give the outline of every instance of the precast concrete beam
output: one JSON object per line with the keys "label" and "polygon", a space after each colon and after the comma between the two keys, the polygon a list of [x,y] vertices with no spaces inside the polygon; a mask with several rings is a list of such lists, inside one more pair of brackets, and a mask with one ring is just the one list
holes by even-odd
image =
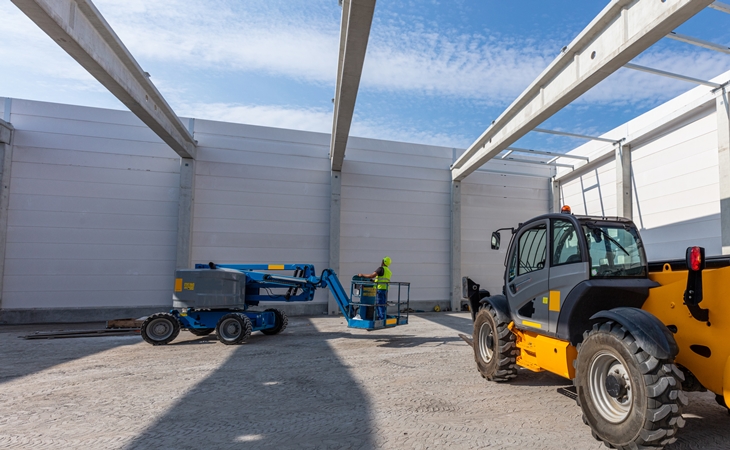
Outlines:
{"label": "precast concrete beam", "polygon": [[330,149],[331,167],[333,171],[341,171],[343,163],[363,67],[375,6],[376,0],[343,0],[342,5],[342,12],[340,42],[334,109],[333,124]]}
{"label": "precast concrete beam", "polygon": [[166,143],[183,158],[195,158],[195,144],[194,139],[142,69],[94,5],[90,0],[10,0],[24,13],[148,126]]}
{"label": "precast concrete beam", "polygon": [[722,254],[726,255],[730,254],[730,109],[729,96],[726,87],[717,91],[716,108],[717,106],[717,130],[718,152],[719,187],[720,193],[720,205]]}
{"label": "precast concrete beam", "polygon": [[495,121],[462,155],[452,166],[452,180],[461,180],[520,138],[603,80],[687,20],[712,3],[712,0],[678,0],[664,1],[640,0],[612,0],[604,9],[561,53],[543,72]]}

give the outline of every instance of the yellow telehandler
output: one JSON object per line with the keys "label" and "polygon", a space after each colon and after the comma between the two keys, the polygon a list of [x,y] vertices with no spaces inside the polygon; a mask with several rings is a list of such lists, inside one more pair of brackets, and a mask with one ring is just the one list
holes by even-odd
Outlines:
{"label": "yellow telehandler", "polygon": [[629,219],[572,215],[566,206],[562,212],[539,216],[512,228],[503,228],[492,233],[491,247],[498,250],[501,239],[500,231],[513,231],[505,261],[504,287],[501,295],[490,295],[468,277],[463,278],[464,297],[468,298],[474,323],[472,344],[477,368],[485,379],[504,383],[518,376],[519,366],[534,371],[546,370],[572,380],[585,421],[596,439],[618,449],[657,449],[675,441],[677,432],[684,424],[681,408],[687,404],[686,390],[709,390],[715,393],[718,403],[727,409],[730,396],[730,257],[705,257],[703,247],[689,247],[683,260],[648,263],[638,229]]}

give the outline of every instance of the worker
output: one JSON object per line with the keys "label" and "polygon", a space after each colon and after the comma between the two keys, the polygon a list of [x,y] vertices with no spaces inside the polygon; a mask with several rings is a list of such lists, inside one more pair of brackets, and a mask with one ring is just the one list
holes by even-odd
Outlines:
{"label": "worker", "polygon": [[382,259],[381,265],[372,274],[358,274],[359,277],[369,278],[374,280],[377,289],[376,298],[377,307],[376,308],[376,320],[384,320],[386,317],[388,288],[392,276],[392,272],[389,267],[392,261],[390,257],[387,256]]}

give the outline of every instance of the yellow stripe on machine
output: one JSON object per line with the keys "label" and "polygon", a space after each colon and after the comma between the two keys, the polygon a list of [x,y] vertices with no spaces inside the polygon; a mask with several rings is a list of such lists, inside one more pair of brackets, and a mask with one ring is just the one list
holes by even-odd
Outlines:
{"label": "yellow stripe on machine", "polygon": [[523,325],[535,328],[541,329],[542,325],[539,323],[523,320],[522,323]]}
{"label": "yellow stripe on machine", "polygon": [[268,270],[284,270],[284,265],[274,265],[270,264],[269,266],[268,264]]}
{"label": "yellow stripe on machine", "polygon": [[395,318],[389,318],[391,319],[387,319],[385,324],[388,325],[396,325],[397,321],[397,319]]}
{"label": "yellow stripe on machine", "polygon": [[181,278],[176,278],[175,281],[175,286],[174,291],[177,292],[181,292],[183,289],[183,279]]}
{"label": "yellow stripe on machine", "polygon": [[550,291],[549,294],[550,294],[549,303],[549,311],[559,312],[560,310],[560,291]]}

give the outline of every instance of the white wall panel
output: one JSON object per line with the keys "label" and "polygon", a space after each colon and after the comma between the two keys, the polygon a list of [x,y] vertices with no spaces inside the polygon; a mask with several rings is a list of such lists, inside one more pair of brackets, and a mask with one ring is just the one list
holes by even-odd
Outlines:
{"label": "white wall panel", "polygon": [[493,294],[500,294],[503,284],[504,260],[511,235],[509,231],[501,231],[502,241],[501,249],[497,251],[490,249],[491,232],[500,228],[513,227],[535,216],[548,212],[549,195],[547,178],[496,174],[477,171],[462,182],[462,276],[468,276]]}
{"label": "white wall panel", "polygon": [[[3,308],[143,307],[170,304],[175,256],[180,162],[174,153],[129,112],[14,100],[12,121],[16,128]],[[194,134],[199,143],[196,176],[192,250],[194,263],[311,263],[320,271],[329,264],[329,206],[330,202],[329,135],[195,119]],[[449,298],[450,224],[450,167],[455,149],[352,137],[343,168],[340,276],[346,286],[354,273],[374,271],[385,254],[393,258],[394,280],[411,281],[411,300],[447,303]],[[487,244],[490,231],[546,211],[548,202],[547,179],[476,173],[463,184],[463,252],[466,271],[481,283],[490,265],[500,265],[503,255],[492,253]],[[499,162],[490,164],[499,170],[523,170],[523,164]],[[314,302],[326,303],[327,291],[319,290]]]}
{"label": "white wall panel", "polygon": [[[715,113],[704,111],[656,138],[632,149],[633,201],[633,219],[641,231],[649,260],[682,259],[687,246],[694,245],[705,246],[708,255],[721,254],[721,240],[719,192],[719,180]],[[612,159],[598,169],[562,186],[564,202],[572,207],[574,213],[596,215],[605,214],[610,216],[616,213],[615,163]],[[640,117],[634,121],[645,123],[647,118]],[[654,111],[650,113],[655,118],[662,115]],[[666,104],[656,109],[667,108]],[[586,152],[578,148],[577,153]]]}
{"label": "white wall panel", "polygon": [[[329,262],[329,140],[316,133],[195,120],[195,137],[198,141],[198,159],[196,167],[196,181],[193,232],[193,263],[199,263],[305,263],[314,264],[318,272],[327,267]],[[327,292],[318,289],[315,298],[316,303],[327,303]]]}
{"label": "white wall panel", "polygon": [[175,261],[179,167],[178,157],[131,113],[13,99],[11,121],[15,129],[12,174],[10,190],[6,260],[3,288],[3,308],[9,309],[148,306],[169,304],[171,279]]}
{"label": "white wall panel", "polygon": [[382,258],[389,255],[392,259],[393,281],[407,281],[411,283],[410,297],[412,301],[446,302],[449,298],[450,214],[450,174],[448,168],[453,158],[453,149],[449,148],[373,140],[351,138],[343,166],[341,224],[341,271],[347,280],[355,273],[371,273],[378,267]]}

